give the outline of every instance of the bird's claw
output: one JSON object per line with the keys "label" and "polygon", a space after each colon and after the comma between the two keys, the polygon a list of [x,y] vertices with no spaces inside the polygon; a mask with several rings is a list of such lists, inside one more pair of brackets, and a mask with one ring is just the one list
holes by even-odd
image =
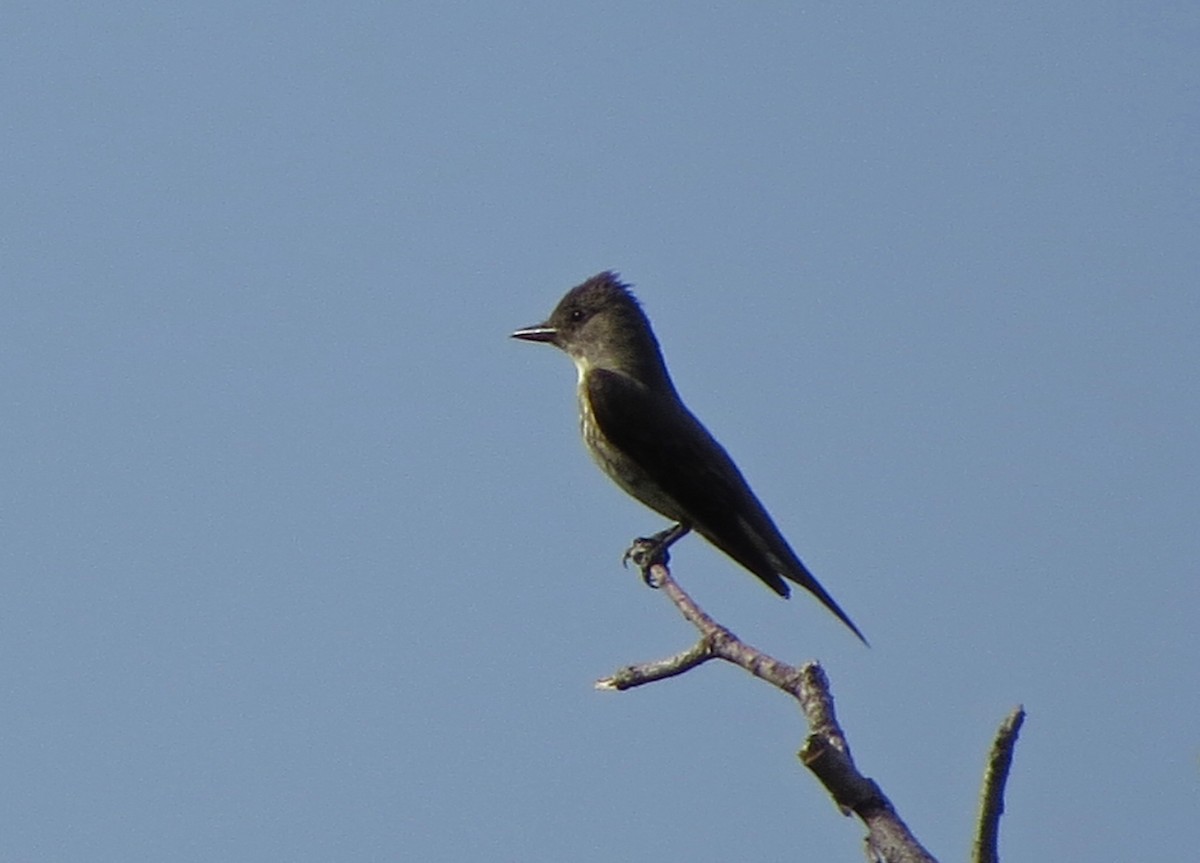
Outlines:
{"label": "bird's claw", "polygon": [[668,565],[669,561],[668,543],[664,543],[660,534],[653,537],[638,537],[625,552],[622,558],[622,564],[627,568],[630,561],[640,570],[643,580],[648,586],[656,588],[659,586],[651,575],[651,569],[656,564]]}
{"label": "bird's claw", "polygon": [[640,569],[644,583],[653,588],[661,587],[659,580],[652,575],[652,568],[656,565],[668,566],[670,560],[669,551],[670,546],[690,530],[690,525],[678,524],[648,537],[638,537],[622,556],[622,564],[627,567],[630,560]]}

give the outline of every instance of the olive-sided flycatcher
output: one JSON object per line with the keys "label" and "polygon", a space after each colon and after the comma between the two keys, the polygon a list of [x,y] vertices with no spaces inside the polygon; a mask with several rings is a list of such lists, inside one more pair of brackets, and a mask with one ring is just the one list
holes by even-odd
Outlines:
{"label": "olive-sided flycatcher", "polygon": [[678,524],[675,536],[692,528],[783,597],[789,597],[788,579],[812,593],[865,643],[863,635],[795,554],[726,451],[683,404],[670,378],[651,324],[633,294],[611,271],[591,278],[567,292],[546,322],[513,332],[514,338],[553,344],[571,356],[579,372],[578,394],[583,438],[595,462],[627,493]]}

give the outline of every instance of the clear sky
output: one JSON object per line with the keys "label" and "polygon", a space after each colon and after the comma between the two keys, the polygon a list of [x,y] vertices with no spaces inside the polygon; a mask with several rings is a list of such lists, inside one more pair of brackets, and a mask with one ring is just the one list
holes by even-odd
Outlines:
{"label": "clear sky", "polygon": [[595,693],[596,677],[691,645],[694,633],[618,559],[631,538],[666,524],[608,484],[578,441],[572,364],[552,349],[508,340],[510,330],[542,320],[565,289],[601,269],[618,269],[644,300],[681,393],[733,455],[806,562],[873,642],[868,650],[806,595],[785,603],[693,536],[677,547],[674,573],[712,613],[749,641],[784,659],[824,661],[856,756],[935,854],[948,861],[966,856],[985,753],[998,722],[1018,702],[1030,712],[1011,777],[1001,854],[1011,860],[1187,859],[1200,802],[1200,470],[1200,16],[1195,3],[695,4],[8,3],[0,21],[0,859],[25,861],[634,860],[861,860],[859,825],[841,817],[793,757],[804,731],[788,700],[735,670],[712,666],[632,694]]}

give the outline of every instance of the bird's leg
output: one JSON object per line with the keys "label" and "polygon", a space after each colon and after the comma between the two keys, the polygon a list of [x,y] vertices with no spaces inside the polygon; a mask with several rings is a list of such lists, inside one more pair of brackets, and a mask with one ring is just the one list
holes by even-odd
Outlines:
{"label": "bird's leg", "polygon": [[641,571],[643,580],[648,586],[657,588],[650,574],[652,567],[656,564],[668,565],[669,561],[669,549],[672,544],[690,532],[691,526],[682,522],[648,537],[638,537],[623,555],[622,564],[626,567],[631,560]]}

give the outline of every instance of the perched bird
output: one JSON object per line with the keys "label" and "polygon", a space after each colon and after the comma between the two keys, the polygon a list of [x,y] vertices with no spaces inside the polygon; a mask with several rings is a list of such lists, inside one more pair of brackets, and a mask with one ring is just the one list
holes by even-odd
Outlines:
{"label": "perched bird", "polygon": [[784,598],[790,593],[786,579],[805,587],[865,643],[861,632],[795,554],[728,454],[682,402],[671,380],[649,321],[630,289],[612,272],[602,272],[568,291],[546,322],[512,332],[514,338],[551,344],[565,351],[578,367],[578,394],[583,438],[594,460],[621,488],[646,505],[679,524],[662,535],[674,540],[692,528]]}

